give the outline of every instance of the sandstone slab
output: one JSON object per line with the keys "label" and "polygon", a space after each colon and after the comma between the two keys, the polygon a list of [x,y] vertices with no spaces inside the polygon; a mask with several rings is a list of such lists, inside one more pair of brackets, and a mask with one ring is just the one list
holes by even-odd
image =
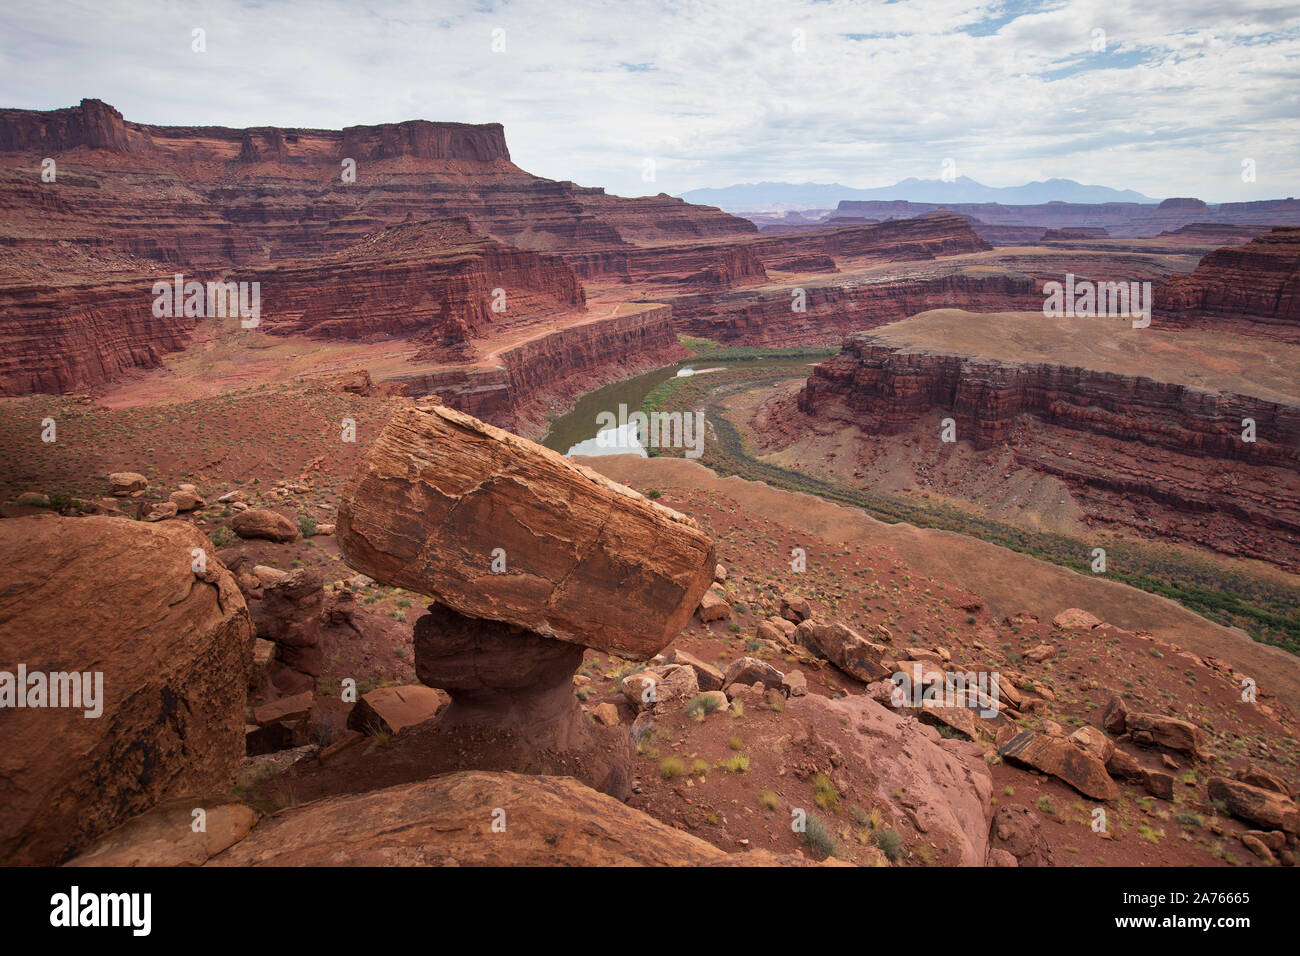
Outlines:
{"label": "sandstone slab", "polygon": [[[208,862],[217,866],[656,866],[803,865],[806,861],[760,850],[731,854],[585,786],[571,778],[467,771],[365,793],[329,798],[267,818],[243,840]],[[494,819],[504,822],[504,829],[493,832]]]}
{"label": "sandstone slab", "polygon": [[999,749],[999,754],[1005,759],[1057,777],[1086,796],[1100,800],[1115,800],[1118,796],[1118,788],[1106,771],[1105,764],[1092,754],[1073,744],[1063,737],[1056,737],[1029,731],[1022,731]]}

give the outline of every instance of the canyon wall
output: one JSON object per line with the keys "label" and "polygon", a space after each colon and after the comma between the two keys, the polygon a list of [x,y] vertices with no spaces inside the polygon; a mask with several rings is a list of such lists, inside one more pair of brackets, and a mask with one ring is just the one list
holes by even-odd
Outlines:
{"label": "canyon wall", "polygon": [[[900,346],[865,334],[850,336],[841,353],[817,366],[797,399],[799,411],[820,420],[841,421],[876,435],[901,434],[927,414],[954,418],[957,438],[980,449],[1000,445],[1010,449],[1017,464],[1064,479],[1081,497],[1111,496],[1101,509],[1107,520],[1151,530],[1141,502],[1203,517],[1212,527],[1182,527],[1175,534],[1221,550],[1300,568],[1300,404],[1271,402],[1247,395],[1210,392],[1183,385],[1077,367],[1046,364],[1020,365]],[[1242,422],[1246,417],[1256,421],[1256,441],[1242,441]],[[1220,524],[1225,518],[1235,523],[1226,534]]]}
{"label": "canyon wall", "polygon": [[804,312],[794,311],[792,289],[743,290],[720,295],[691,295],[669,298],[680,332],[728,343],[756,346],[835,346],[851,333],[876,327],[934,308],[957,307],[976,312],[1040,310],[1043,300],[1038,281],[1029,277],[1005,275],[978,277],[957,273],[945,275],[882,280],[841,285],[829,283],[804,287]]}
{"label": "canyon wall", "polygon": [[6,285],[0,292],[3,301],[0,316],[0,395],[68,392],[113,380],[132,370],[159,367],[164,354],[185,348],[196,320],[182,317],[157,318],[152,314],[152,284],[159,276],[140,276],[93,283]]}
{"label": "canyon wall", "polygon": [[[386,335],[404,335],[447,348],[462,346],[494,325],[582,308],[586,297],[574,274],[558,257],[517,249],[472,233],[465,219],[436,222],[414,222],[391,227],[339,252],[322,258],[301,260],[239,273],[239,277],[262,283],[264,330],[273,334],[306,334],[330,338],[360,339]],[[499,289],[502,312],[492,310]]]}
{"label": "canyon wall", "polygon": [[678,343],[669,307],[650,306],[626,314],[594,319],[541,335],[500,352],[495,366],[448,366],[400,377],[412,396],[436,394],[448,405],[526,437],[541,437],[549,416],[564,409],[574,397],[592,389],[654,369],[686,357],[686,350]]}
{"label": "canyon wall", "polygon": [[1278,227],[1245,244],[1221,248],[1204,257],[1192,273],[1174,278],[1155,292],[1152,323],[1157,326],[1222,328],[1225,332],[1265,335],[1300,343],[1300,227]]}
{"label": "canyon wall", "polygon": [[823,272],[835,271],[837,261],[880,262],[925,260],[986,250],[992,248],[977,236],[966,218],[948,215],[936,215],[879,224],[860,224],[773,236],[767,235],[720,240],[671,243],[598,251],[566,252],[565,258],[583,280],[612,280],[713,290],[760,283],[769,278],[767,270]]}

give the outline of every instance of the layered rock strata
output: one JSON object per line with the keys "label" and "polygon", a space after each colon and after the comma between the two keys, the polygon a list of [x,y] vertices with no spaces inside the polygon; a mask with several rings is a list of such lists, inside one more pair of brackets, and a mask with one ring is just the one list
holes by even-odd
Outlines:
{"label": "layered rock strata", "polygon": [[[1096,495],[1123,496],[1126,508],[1102,507],[1099,511],[1139,526],[1137,501],[1145,499],[1163,508],[1199,516],[1195,522],[1170,531],[1214,547],[1295,567],[1300,557],[1300,405],[1086,368],[1043,364],[1018,364],[906,347],[866,333],[849,337],[840,354],[818,365],[797,398],[799,411],[822,419],[850,422],[870,434],[900,434],[928,414],[953,417],[957,436],[981,449],[1005,443],[1019,464],[1065,479],[1085,501]],[[1242,420],[1256,422],[1255,441],[1242,441]],[[1226,520],[1236,530],[1229,534],[1217,526]]]}
{"label": "layered rock strata", "polygon": [[1192,273],[1174,278],[1156,291],[1153,308],[1154,326],[1216,328],[1231,332],[1272,336],[1291,342],[1300,342],[1300,227],[1278,227],[1246,244],[1224,247],[1204,257]]}

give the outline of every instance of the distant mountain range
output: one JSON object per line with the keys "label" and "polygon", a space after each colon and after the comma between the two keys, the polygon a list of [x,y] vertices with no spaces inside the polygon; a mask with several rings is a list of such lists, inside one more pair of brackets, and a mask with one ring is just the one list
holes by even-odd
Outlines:
{"label": "distant mountain range", "polygon": [[953,180],[908,178],[894,185],[874,188],[856,188],[833,184],[768,182],[691,190],[680,195],[688,202],[716,206],[731,212],[802,209],[834,209],[841,200],[905,201],[935,203],[970,203],[993,202],[1018,205],[1028,205],[1057,201],[1075,203],[1127,202],[1154,203],[1159,201],[1132,190],[1120,190],[1058,178],[1009,187],[990,187],[962,175]]}

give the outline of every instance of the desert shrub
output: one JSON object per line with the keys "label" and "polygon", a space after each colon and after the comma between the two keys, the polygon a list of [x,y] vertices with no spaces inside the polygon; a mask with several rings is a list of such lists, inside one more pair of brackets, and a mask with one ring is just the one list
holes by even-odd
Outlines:
{"label": "desert shrub", "polygon": [[826,859],[835,854],[837,848],[837,844],[829,828],[817,816],[809,815],[806,820],[804,831],[801,836],[806,845],[816,854],[819,859]]}
{"label": "desert shrub", "polygon": [[778,809],[780,804],[780,799],[776,793],[765,789],[758,792],[758,802],[761,808],[768,811],[774,811]]}
{"label": "desert shrub", "polygon": [[671,756],[663,759],[660,763],[660,769],[661,777],[665,780],[672,780],[683,776],[687,773],[685,763],[679,758],[675,756]]}
{"label": "desert shrub", "polygon": [[722,763],[722,767],[732,773],[743,773],[748,771],[750,761],[749,757],[741,754],[735,754]]}
{"label": "desert shrub", "polygon": [[886,828],[877,832],[875,837],[877,846],[891,862],[896,862],[903,856],[903,843],[902,838],[893,828]]}
{"label": "desert shrub", "polygon": [[694,697],[689,701],[685,709],[685,713],[689,717],[702,721],[705,716],[717,710],[721,705],[716,697],[706,694],[702,694]]}
{"label": "desert shrub", "polygon": [[316,532],[317,524],[314,518],[309,515],[300,515],[298,522],[299,530],[304,538],[310,538],[314,536]]}
{"label": "desert shrub", "polygon": [[834,811],[838,807],[839,793],[827,774],[820,771],[813,775],[812,782],[814,793],[814,799],[818,806],[830,811]]}

